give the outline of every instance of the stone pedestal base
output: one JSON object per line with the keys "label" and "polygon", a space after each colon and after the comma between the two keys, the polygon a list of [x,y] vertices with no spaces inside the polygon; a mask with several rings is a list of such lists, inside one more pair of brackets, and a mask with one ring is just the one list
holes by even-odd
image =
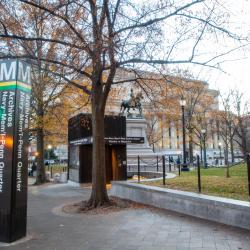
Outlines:
{"label": "stone pedestal base", "polygon": [[127,137],[143,137],[144,139],[144,143],[137,144],[133,143],[128,143],[127,146],[127,166],[130,167],[136,167],[138,164],[138,155],[140,158],[140,165],[143,166],[155,166],[156,168],[157,160],[157,155],[158,157],[159,165],[160,167],[162,161],[161,159],[161,155],[154,153],[151,147],[149,146],[146,134],[146,130],[147,126],[146,121],[144,118],[136,119],[131,119],[127,118],[126,122],[127,130]]}

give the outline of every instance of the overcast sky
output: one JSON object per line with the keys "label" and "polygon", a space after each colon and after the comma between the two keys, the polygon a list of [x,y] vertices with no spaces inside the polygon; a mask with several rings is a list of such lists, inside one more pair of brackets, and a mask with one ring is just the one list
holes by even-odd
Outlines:
{"label": "overcast sky", "polygon": [[[227,72],[225,73],[215,70],[203,69],[199,72],[201,78],[208,81],[210,87],[216,89],[220,90],[222,94],[227,92],[230,89],[237,88],[245,93],[245,99],[250,99],[250,45],[242,50],[238,51],[230,56],[232,61],[224,62],[222,65],[223,70]],[[235,28],[244,34],[250,34],[250,0],[220,0],[225,3],[223,5],[229,10],[231,15],[230,20]]]}

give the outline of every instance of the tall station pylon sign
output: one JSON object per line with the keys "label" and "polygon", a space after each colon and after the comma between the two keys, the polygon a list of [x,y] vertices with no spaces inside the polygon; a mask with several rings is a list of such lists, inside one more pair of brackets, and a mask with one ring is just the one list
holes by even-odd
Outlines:
{"label": "tall station pylon sign", "polygon": [[30,103],[31,81],[31,69],[30,65],[22,61],[16,60],[0,60],[0,242],[5,242],[9,243],[26,236],[27,212],[27,183],[28,149],[28,126]]}

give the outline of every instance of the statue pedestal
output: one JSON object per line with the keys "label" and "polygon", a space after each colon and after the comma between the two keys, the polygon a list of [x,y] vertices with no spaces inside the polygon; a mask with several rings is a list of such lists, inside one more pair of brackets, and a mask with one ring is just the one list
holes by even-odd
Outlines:
{"label": "statue pedestal", "polygon": [[[159,154],[154,153],[152,149],[149,145],[147,138],[146,133],[147,126],[146,121],[144,118],[134,119],[127,118],[126,121],[127,138],[131,137],[132,138],[143,138],[144,143],[127,143],[127,164],[128,168],[133,167],[137,167],[138,163],[138,156],[140,156],[140,166],[147,166],[156,167],[157,159],[157,155],[160,156]],[[159,156],[159,167],[161,164],[161,159]]]}

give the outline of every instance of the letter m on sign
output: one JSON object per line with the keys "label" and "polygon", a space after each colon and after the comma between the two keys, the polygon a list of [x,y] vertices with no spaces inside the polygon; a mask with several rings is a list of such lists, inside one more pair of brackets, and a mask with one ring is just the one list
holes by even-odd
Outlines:
{"label": "letter m on sign", "polygon": [[31,71],[30,66],[23,64],[20,60],[19,62],[18,78],[18,80],[19,80],[23,82],[25,82],[29,84],[30,84],[31,80]]}
{"label": "letter m on sign", "polygon": [[1,63],[0,64],[0,81],[8,81],[15,80],[16,74],[16,66],[17,62],[15,61],[6,61]]}

